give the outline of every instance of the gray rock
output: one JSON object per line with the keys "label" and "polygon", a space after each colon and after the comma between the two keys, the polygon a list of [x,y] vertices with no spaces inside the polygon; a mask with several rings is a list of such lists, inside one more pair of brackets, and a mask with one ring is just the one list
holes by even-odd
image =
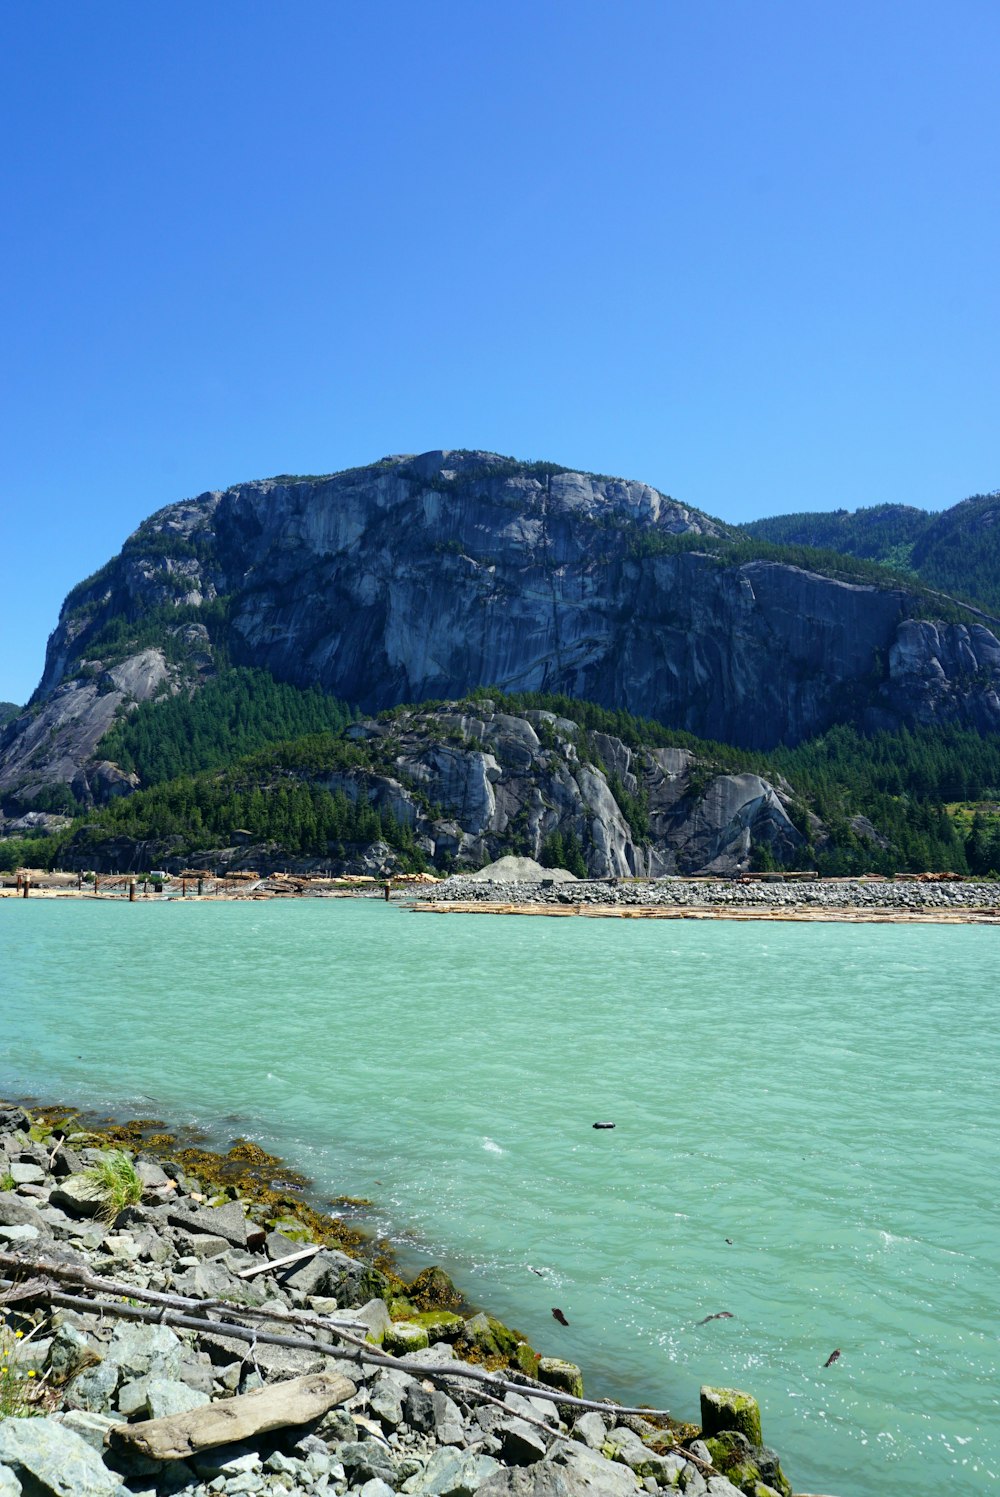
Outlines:
{"label": "gray rock", "polygon": [[67,1410],[53,1417],[80,1436],[100,1454],[104,1452],[108,1431],[119,1421],[111,1416],[98,1414],[85,1410]]}
{"label": "gray rock", "polygon": [[105,1352],[105,1364],[118,1368],[123,1381],[134,1380],[154,1371],[159,1376],[174,1376],[187,1354],[187,1349],[173,1330],[164,1325],[118,1322]]}
{"label": "gray rock", "polygon": [[462,1443],[465,1437],[465,1428],[461,1413],[456,1404],[438,1388],[430,1392],[416,1383],[406,1388],[404,1396],[405,1421],[414,1429],[424,1434],[432,1434],[440,1444],[449,1445]]}
{"label": "gray rock", "polygon": [[38,1164],[15,1161],[11,1161],[7,1168],[16,1185],[37,1184],[43,1184],[46,1177],[45,1169]]}
{"label": "gray rock", "polygon": [[235,1304],[258,1306],[265,1300],[265,1291],[255,1282],[240,1280],[218,1261],[213,1259],[200,1262],[174,1277],[174,1289],[177,1293],[195,1298],[223,1299]]}
{"label": "gray rock", "polygon": [[146,1406],[151,1419],[159,1419],[178,1414],[185,1413],[209,1404],[211,1400],[208,1394],[193,1388],[183,1381],[152,1376],[148,1381]]}
{"label": "gray rock", "polygon": [[235,1201],[221,1207],[190,1209],[181,1204],[168,1206],[167,1220],[186,1231],[223,1237],[232,1245],[246,1249],[251,1243],[263,1246],[265,1233],[248,1222],[242,1208]]}
{"label": "gray rock", "polygon": [[41,1234],[45,1229],[44,1219],[38,1210],[9,1191],[0,1191],[0,1227],[12,1227],[26,1225],[32,1226]]}
{"label": "gray rock", "polygon": [[27,1483],[32,1493],[49,1494],[53,1497],[127,1497],[121,1482],[105,1465],[91,1445],[77,1432],[52,1418],[17,1419],[9,1418],[0,1421],[0,1467],[9,1466],[23,1486]]}
{"label": "gray rock", "polygon": [[408,1490],[419,1497],[474,1497],[486,1480],[501,1468],[493,1457],[472,1452],[461,1452],[452,1448],[435,1450],[423,1470],[408,1486]]}
{"label": "gray rock", "polygon": [[336,1455],[343,1466],[350,1482],[357,1486],[374,1479],[382,1480],[391,1487],[395,1487],[399,1481],[397,1466],[386,1449],[378,1441],[367,1440],[344,1443],[337,1448]]}
{"label": "gray rock", "polygon": [[544,1458],[549,1441],[537,1427],[522,1419],[514,1417],[500,1421],[493,1432],[500,1441],[503,1461],[511,1465],[529,1465]]}
{"label": "gray rock", "polygon": [[0,1241],[6,1248],[21,1243],[37,1242],[42,1235],[38,1227],[26,1223],[12,1226],[0,1227]]}
{"label": "gray rock", "polygon": [[108,1414],[111,1410],[120,1375],[120,1369],[116,1364],[105,1361],[83,1371],[72,1380],[66,1392],[65,1401],[68,1408],[86,1410],[100,1414]]}
{"label": "gray rock", "polygon": [[602,1460],[579,1445],[578,1451],[591,1457],[589,1463],[579,1461],[568,1464],[551,1460],[541,1461],[526,1467],[502,1468],[487,1479],[479,1489],[476,1497],[636,1497],[636,1479],[626,1468]]}
{"label": "gray rock", "polygon": [[601,1416],[596,1411],[590,1411],[581,1415],[575,1422],[572,1428],[573,1436],[592,1449],[600,1452],[607,1438],[607,1428]]}
{"label": "gray rock", "polygon": [[[279,1377],[294,1377],[322,1373],[331,1363],[323,1353],[261,1343],[257,1345],[254,1354],[257,1364],[264,1373]],[[215,1364],[230,1365],[234,1360],[241,1361],[247,1355],[248,1341],[211,1332],[203,1332],[198,1339]]]}
{"label": "gray rock", "polygon": [[717,1475],[708,1477],[707,1484],[708,1497],[743,1497],[741,1490],[733,1485],[727,1478],[721,1475]]}
{"label": "gray rock", "polygon": [[102,1207],[102,1197],[95,1186],[86,1175],[70,1175],[63,1179],[50,1193],[49,1202],[68,1215],[75,1218],[92,1218],[97,1216]]}
{"label": "gray rock", "polygon": [[0,1497],[22,1497],[23,1489],[20,1482],[10,1467],[0,1465]]}
{"label": "gray rock", "polygon": [[364,1483],[360,1490],[360,1497],[394,1497],[393,1488],[380,1478],[374,1478]]}
{"label": "gray rock", "polygon": [[155,1161],[139,1157],[135,1161],[135,1170],[145,1190],[159,1190],[169,1185],[171,1179]]}
{"label": "gray rock", "polygon": [[408,1388],[415,1385],[415,1380],[407,1374],[393,1369],[388,1369],[381,1372],[374,1385],[370,1398],[370,1409],[384,1424],[394,1429],[403,1421],[403,1401]]}

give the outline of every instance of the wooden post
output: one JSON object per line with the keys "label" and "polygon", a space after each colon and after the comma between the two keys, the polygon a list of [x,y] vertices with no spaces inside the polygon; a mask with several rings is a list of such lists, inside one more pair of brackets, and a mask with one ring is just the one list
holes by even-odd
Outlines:
{"label": "wooden post", "polygon": [[197,893],[200,897],[203,892],[203,879],[199,877],[197,881]]}
{"label": "wooden post", "polygon": [[99,879],[100,877],[99,872],[95,871],[94,878],[94,892],[96,895],[99,891]]}
{"label": "wooden post", "polygon": [[391,894],[391,882],[387,880],[384,886],[384,898],[387,903],[390,900]]}
{"label": "wooden post", "polygon": [[16,890],[19,895],[22,885],[22,876],[20,872],[16,873]]}
{"label": "wooden post", "polygon": [[187,893],[187,882],[186,878],[182,878],[182,897],[186,897]]}
{"label": "wooden post", "polygon": [[28,898],[30,886],[30,878],[25,875],[23,882],[23,898]]}
{"label": "wooden post", "polygon": [[129,883],[129,892],[128,894],[129,902],[135,902],[137,886],[136,880],[132,879]]}

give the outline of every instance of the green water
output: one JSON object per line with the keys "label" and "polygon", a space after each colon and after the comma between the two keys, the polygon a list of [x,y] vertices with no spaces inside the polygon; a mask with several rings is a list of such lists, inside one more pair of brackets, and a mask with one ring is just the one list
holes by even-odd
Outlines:
{"label": "green water", "polygon": [[[998,934],[990,928],[559,920],[419,915],[371,901],[125,904],[0,901],[0,1092],[106,1105],[109,1110],[199,1123],[222,1140],[247,1131],[307,1171],[324,1191],[370,1196],[408,1262],[442,1261],[470,1295],[525,1331],[537,1349],[581,1362],[591,1391],[655,1403],[694,1418],[701,1381],[744,1386],[760,1397],[766,1431],[798,1490],[918,1497],[990,1489],[1000,1470],[996,1309],[1000,1238],[996,1175],[1000,1038],[995,973]],[[615,1120],[615,1131],[593,1131],[593,1120]],[[722,1309],[734,1318],[697,1322]]]}

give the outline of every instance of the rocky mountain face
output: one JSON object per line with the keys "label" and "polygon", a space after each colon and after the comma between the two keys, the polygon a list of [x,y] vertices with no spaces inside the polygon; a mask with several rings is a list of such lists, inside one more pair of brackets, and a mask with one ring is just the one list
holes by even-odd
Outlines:
{"label": "rocky mountain face", "polygon": [[652,717],[706,737],[762,748],[809,737],[848,714],[877,726],[955,721],[987,731],[1000,730],[1000,646],[989,619],[969,614],[967,622],[927,622],[927,602],[902,588],[861,584],[768,560],[726,561],[725,526],[639,483],[514,462],[492,454],[436,452],[392,459],[331,477],[247,483],[168,507],[146,521],[111,562],[70,594],[49,645],[44,677],[28,712],[0,731],[0,793],[25,809],[43,786],[68,782],[85,802],[131,789],[112,765],[101,765],[99,742],[116,713],[164,692],[195,688],[220,657],[265,668],[280,680],[322,687],[369,712],[400,702],[461,696],[478,685],[559,692]]}
{"label": "rocky mountain face", "polygon": [[[776,786],[753,773],[721,774],[710,771],[686,748],[630,747],[615,735],[585,731],[575,722],[546,711],[502,712],[487,699],[359,721],[346,734],[364,750],[365,764],[331,771],[305,771],[310,784],[368,805],[413,833],[416,846],[437,867],[474,870],[509,852],[536,858],[550,857],[554,843],[578,847],[584,870],[592,877],[661,875],[678,872],[735,872],[748,869],[755,848],[767,847],[776,863],[791,862],[806,844],[790,813],[803,825],[810,821],[785,783]],[[306,858],[290,856],[280,845],[253,844],[240,832],[226,844],[192,850],[168,839],[154,842],[121,837],[96,840],[86,827],[62,856],[63,867],[126,871],[160,867],[176,872],[187,866],[390,874],[401,867],[400,857],[385,843],[337,849]],[[288,777],[287,770],[263,786],[266,794]],[[824,828],[812,817],[813,835],[822,845]]]}

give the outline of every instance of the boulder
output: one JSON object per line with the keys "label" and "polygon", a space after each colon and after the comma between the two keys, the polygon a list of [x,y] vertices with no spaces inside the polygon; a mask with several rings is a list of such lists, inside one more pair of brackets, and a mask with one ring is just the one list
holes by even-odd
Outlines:
{"label": "boulder", "polygon": [[73,1174],[66,1177],[50,1192],[49,1203],[74,1218],[89,1218],[96,1217],[102,1209],[103,1199],[96,1185],[84,1174]]}
{"label": "boulder", "polygon": [[429,1338],[424,1328],[407,1321],[391,1322],[384,1334],[383,1349],[393,1355],[402,1356],[409,1352],[425,1348],[429,1345]]}
{"label": "boulder", "polygon": [[11,1227],[25,1225],[33,1226],[40,1233],[45,1232],[45,1221],[39,1211],[22,1200],[11,1191],[0,1191],[0,1227]]}
{"label": "boulder", "polygon": [[381,1480],[391,1487],[395,1487],[398,1481],[398,1470],[391,1456],[383,1445],[374,1440],[348,1442],[339,1446],[336,1453],[352,1486],[357,1486],[372,1480]]}
{"label": "boulder", "polygon": [[21,1485],[38,1497],[128,1497],[119,1478],[108,1469],[92,1446],[77,1432],[51,1417],[0,1420],[0,1468],[9,1467]]}
{"label": "boulder", "polygon": [[744,1435],[751,1445],[758,1446],[762,1444],[761,1418],[758,1402],[751,1395],[740,1390],[703,1385],[700,1391],[701,1418],[703,1438],[725,1431],[735,1430]]}
{"label": "boulder", "polygon": [[451,1398],[438,1389],[429,1391],[416,1382],[405,1389],[404,1402],[406,1422],[419,1433],[431,1434],[440,1445],[461,1444],[466,1436],[461,1412]]}
{"label": "boulder", "polygon": [[461,1452],[451,1447],[434,1451],[423,1472],[412,1481],[408,1491],[416,1497],[473,1497],[488,1478],[501,1469],[498,1462],[490,1456],[471,1452]]}
{"label": "boulder", "polygon": [[514,1417],[499,1421],[492,1432],[500,1441],[503,1460],[510,1465],[529,1465],[544,1458],[548,1442],[547,1437],[534,1425],[521,1418]]}
{"label": "boulder", "polygon": [[410,1323],[425,1331],[429,1342],[446,1341],[453,1341],[464,1332],[465,1322],[461,1315],[445,1310],[433,1310],[419,1313],[411,1317]]}
{"label": "boulder", "polygon": [[573,1397],[583,1398],[583,1380],[581,1370],[577,1365],[562,1359],[542,1356],[538,1362],[536,1375],[541,1382],[565,1392]]}

